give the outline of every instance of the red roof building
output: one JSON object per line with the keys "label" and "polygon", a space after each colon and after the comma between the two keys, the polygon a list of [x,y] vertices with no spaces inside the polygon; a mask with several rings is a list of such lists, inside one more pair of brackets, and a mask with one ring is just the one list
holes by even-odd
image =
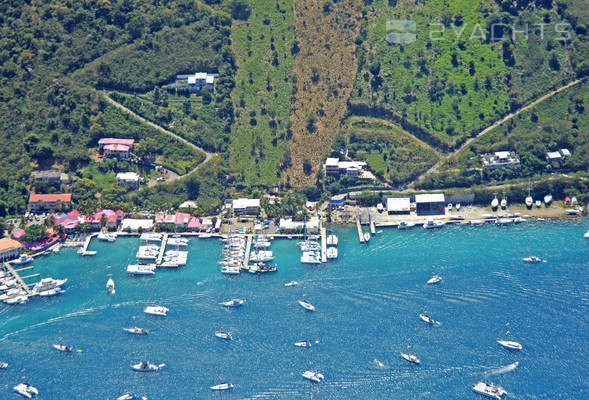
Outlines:
{"label": "red roof building", "polygon": [[190,214],[186,213],[181,213],[181,212],[175,214],[175,218],[174,223],[178,226],[182,225],[185,226],[187,225],[190,220],[191,216]]}
{"label": "red roof building", "polygon": [[100,148],[103,148],[104,146],[111,145],[121,145],[125,146],[132,147],[134,143],[134,139],[112,138],[101,138],[98,142]]}
{"label": "red roof building", "polygon": [[187,227],[191,230],[199,230],[201,226],[200,219],[197,217],[192,217],[189,221]]}
{"label": "red roof building", "polygon": [[61,206],[68,207],[71,205],[72,199],[72,193],[58,194],[39,194],[31,193],[29,199],[29,206],[32,211],[40,210],[44,209],[49,210],[54,210],[60,208]]}
{"label": "red roof building", "polygon": [[107,217],[107,225],[109,228],[113,228],[116,227],[118,220],[118,218],[116,214],[112,214]]}

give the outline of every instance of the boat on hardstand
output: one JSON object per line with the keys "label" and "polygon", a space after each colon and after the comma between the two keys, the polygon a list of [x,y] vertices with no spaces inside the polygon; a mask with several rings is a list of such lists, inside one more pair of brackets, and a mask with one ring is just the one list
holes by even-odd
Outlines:
{"label": "boat on hardstand", "polygon": [[495,194],[494,197],[491,203],[492,210],[493,209],[497,209],[497,208],[499,205],[499,201],[496,196]]}
{"label": "boat on hardstand", "polygon": [[312,345],[313,344],[309,341],[298,341],[293,344],[297,347],[311,347]]}
{"label": "boat on hardstand", "polygon": [[537,256],[528,256],[530,257],[526,257],[522,258],[522,261],[529,263],[539,263],[544,261],[539,257]]}
{"label": "boat on hardstand", "polygon": [[442,281],[443,278],[439,275],[435,275],[427,281],[427,284],[436,284]]}
{"label": "boat on hardstand", "polygon": [[468,223],[473,226],[477,226],[484,225],[485,223],[485,221],[483,220],[472,220]]}
{"label": "boat on hardstand", "polygon": [[38,389],[26,383],[20,383],[13,388],[15,392],[27,398],[31,398],[39,394],[39,393]]}
{"label": "boat on hardstand", "polygon": [[113,295],[116,293],[114,280],[111,278],[113,277],[109,277],[106,284],[106,288],[109,294]]}
{"label": "boat on hardstand", "polygon": [[56,350],[64,352],[71,352],[73,351],[73,347],[72,346],[68,346],[61,344],[53,344],[53,346]]}
{"label": "boat on hardstand", "polygon": [[435,320],[429,316],[425,314],[421,314],[419,315],[420,319],[429,324],[435,325],[439,325],[441,324],[440,322]]}
{"label": "boat on hardstand", "polygon": [[289,287],[298,285],[298,282],[296,281],[291,281],[284,284],[285,287]]}
{"label": "boat on hardstand", "polygon": [[503,395],[507,393],[502,387],[496,385],[479,382],[473,387],[473,391],[484,396],[500,400]]}
{"label": "boat on hardstand", "polygon": [[143,328],[138,327],[134,326],[136,327],[124,328],[123,329],[123,330],[129,333],[143,335],[148,333],[148,330]]}
{"label": "boat on hardstand", "polygon": [[232,389],[234,386],[233,384],[229,383],[221,383],[210,387],[211,390],[219,391],[228,390]]}
{"label": "boat on hardstand", "polygon": [[127,392],[122,395],[118,397],[117,396],[117,400],[134,400],[136,399],[147,400],[147,397],[138,395],[132,392]]}
{"label": "boat on hardstand", "polygon": [[307,302],[302,300],[298,300],[298,304],[305,309],[309,311],[315,311],[315,307],[311,304]]}
{"label": "boat on hardstand", "polygon": [[146,306],[144,309],[144,313],[152,315],[163,316],[167,316],[167,312],[170,310],[168,308],[164,306],[155,305],[153,306]]}
{"label": "boat on hardstand", "polygon": [[232,335],[230,332],[220,331],[216,331],[215,334],[216,337],[226,340],[232,340]]}
{"label": "boat on hardstand", "polygon": [[549,194],[544,196],[544,202],[547,206],[548,205],[552,202],[553,198],[551,194]]}
{"label": "boat on hardstand", "polygon": [[307,370],[302,373],[303,378],[314,382],[319,383],[324,379],[324,377],[321,373]]}
{"label": "boat on hardstand", "polygon": [[141,372],[153,372],[157,371],[166,365],[163,363],[158,365],[152,363],[148,361],[142,361],[136,364],[132,365],[131,364],[131,369]]}
{"label": "boat on hardstand", "polygon": [[498,343],[502,346],[508,349],[515,350],[520,350],[524,347],[518,342],[505,340],[497,340],[497,344]]}
{"label": "boat on hardstand", "polygon": [[416,364],[420,364],[420,360],[414,355],[409,354],[400,352],[400,354],[402,358],[411,363]]}
{"label": "boat on hardstand", "polygon": [[244,304],[245,300],[239,299],[231,299],[231,300],[223,302],[220,302],[219,304],[226,307],[238,307]]}

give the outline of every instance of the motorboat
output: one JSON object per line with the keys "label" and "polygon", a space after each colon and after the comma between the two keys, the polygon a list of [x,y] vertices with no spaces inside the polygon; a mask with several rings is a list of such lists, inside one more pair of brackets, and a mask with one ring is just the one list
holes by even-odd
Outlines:
{"label": "motorboat", "polygon": [[408,229],[414,226],[415,224],[408,222],[404,220],[400,221],[397,227],[397,229],[402,230]]}
{"label": "motorboat", "polygon": [[493,210],[497,209],[499,205],[499,201],[496,196],[495,194],[494,197],[492,201],[491,202],[491,207]]}
{"label": "motorboat", "polygon": [[371,236],[369,232],[364,232],[363,236],[364,240],[364,242],[368,242],[370,240]]}
{"label": "motorboat", "polygon": [[337,246],[339,241],[337,235],[333,234],[331,234],[327,236],[327,245],[333,246]]}
{"label": "motorboat", "polygon": [[526,222],[527,220],[523,218],[518,216],[513,219],[513,223],[516,224],[523,223],[521,222]]}
{"label": "motorboat", "polygon": [[167,240],[167,245],[171,246],[180,247],[187,247],[189,240],[185,238],[171,238]]}
{"label": "motorboat", "polygon": [[20,295],[15,297],[9,298],[4,300],[5,303],[10,305],[19,304],[26,304],[24,303],[28,302],[28,296],[24,295]]}
{"label": "motorboat", "polygon": [[526,257],[522,258],[522,261],[529,263],[539,263],[545,261],[540,258],[541,257],[535,256],[528,256],[530,257]]}
{"label": "motorboat", "polygon": [[127,273],[131,275],[154,275],[155,273],[156,266],[153,264],[131,264],[127,266]]}
{"label": "motorboat", "polygon": [[8,363],[0,361],[0,369],[6,369],[8,367]]}
{"label": "motorboat", "polygon": [[0,291],[4,291],[19,287],[18,286],[18,282],[16,279],[4,278],[4,280],[0,281]]}
{"label": "motorboat", "polygon": [[553,198],[551,194],[548,194],[544,196],[544,202],[547,206],[548,205],[552,202]]}
{"label": "motorboat", "polygon": [[5,301],[13,298],[18,297],[25,295],[26,295],[26,293],[23,289],[19,288],[12,288],[0,295],[0,299],[1,301]]}
{"label": "motorboat", "polygon": [[338,256],[338,249],[335,247],[328,247],[326,251],[326,255],[327,259],[336,259]]}
{"label": "motorboat", "polygon": [[439,275],[433,275],[427,282],[427,284],[436,284],[442,281],[443,278]]}
{"label": "motorboat", "polygon": [[584,234],[584,238],[589,238],[589,230]]}
{"label": "motorboat", "polygon": [[308,251],[316,251],[320,250],[321,247],[319,243],[315,241],[311,240],[307,240],[305,241],[296,243],[300,246],[300,247],[303,252]]}
{"label": "motorboat", "polygon": [[324,376],[320,373],[313,371],[307,370],[302,373],[303,378],[304,378],[311,381],[316,383],[320,383],[324,378]]}
{"label": "motorboat", "polygon": [[55,279],[48,277],[49,278],[44,278],[35,284],[32,290],[33,293],[38,294],[38,293],[59,287],[68,282],[68,278],[62,279]]}
{"label": "motorboat", "polygon": [[226,265],[221,268],[221,273],[228,275],[239,275],[241,271],[241,268],[237,265]]}
{"label": "motorboat", "polygon": [[302,300],[298,300],[298,304],[305,309],[309,311],[315,311],[315,307],[311,304],[307,302]]}
{"label": "motorboat", "polygon": [[42,297],[48,297],[64,293],[67,291],[59,287],[55,287],[55,288],[43,291],[38,293],[39,296]]}
{"label": "motorboat", "polygon": [[226,340],[232,340],[232,335],[230,332],[220,331],[216,331],[215,334],[216,337]]}
{"label": "motorboat", "polygon": [[170,310],[168,308],[164,306],[155,305],[153,306],[148,306],[144,308],[144,313],[152,315],[161,316],[167,316],[167,312]]}
{"label": "motorboat", "polygon": [[401,352],[400,354],[402,358],[403,358],[407,361],[414,364],[420,364],[420,360],[414,355],[403,353]]}
{"label": "motorboat", "polygon": [[113,277],[109,277],[106,284],[106,288],[109,294],[113,295],[116,293],[114,280],[111,278]]}
{"label": "motorboat", "polygon": [[13,388],[15,392],[29,399],[39,394],[39,393],[38,389],[26,383],[20,383]]}
{"label": "motorboat", "polygon": [[74,347],[61,344],[53,344],[53,348],[54,348],[59,351],[66,352],[72,352]]}
{"label": "motorboat", "polygon": [[315,251],[303,251],[302,256],[301,254],[300,262],[306,264],[320,264],[321,262],[321,256],[319,251],[317,250],[313,250]]}
{"label": "motorboat", "polygon": [[579,214],[579,210],[575,209],[566,209],[565,212],[569,215],[577,215]]}
{"label": "motorboat", "polygon": [[445,224],[445,222],[436,220],[430,218],[423,224],[423,228],[428,229],[442,228]]}
{"label": "motorboat", "polygon": [[272,251],[268,250],[260,250],[256,249],[251,252],[250,256],[250,260],[253,262],[264,262],[273,260],[274,258]]}
{"label": "motorboat", "polygon": [[479,382],[473,387],[473,391],[477,393],[487,397],[496,399],[501,400],[503,395],[507,393],[502,387],[492,384],[488,384],[483,382]]}
{"label": "motorboat", "polygon": [[497,340],[497,343],[506,348],[513,350],[520,350],[524,347],[519,343],[514,341],[502,340]]}
{"label": "motorboat", "polygon": [[122,395],[118,397],[117,396],[117,400],[134,400],[136,399],[147,400],[147,397],[143,396],[140,396],[132,392],[127,392]]}
{"label": "motorboat", "polygon": [[233,384],[229,383],[221,383],[210,387],[211,390],[220,391],[229,390],[233,388],[234,386]]}
{"label": "motorboat", "polygon": [[12,261],[11,260],[11,264],[16,265],[23,265],[31,262],[35,259],[33,257],[26,254],[21,254],[18,258]]}
{"label": "motorboat", "polygon": [[163,234],[154,232],[146,232],[141,234],[140,239],[141,241],[146,242],[150,242],[157,243],[161,242],[162,238],[163,238]]}
{"label": "motorboat", "polygon": [[131,369],[141,372],[153,372],[157,371],[166,365],[165,363],[159,364],[159,365],[151,363],[152,362],[146,361],[142,361],[136,364],[132,365],[131,364]]}
{"label": "motorboat", "polygon": [[541,200],[536,200],[535,203],[536,207],[539,208],[540,208],[542,204]]}
{"label": "motorboat", "polygon": [[313,344],[309,341],[298,341],[293,344],[297,347],[311,347],[312,345]]}
{"label": "motorboat", "polygon": [[298,282],[296,281],[291,281],[284,284],[285,287],[290,287],[298,285]]}
{"label": "motorboat", "polygon": [[496,225],[508,225],[514,223],[514,220],[511,218],[498,218],[495,222]]}
{"label": "motorboat", "polygon": [[123,329],[123,330],[129,333],[141,335],[144,335],[148,333],[148,330],[146,329],[135,326],[136,327],[124,328]]}
{"label": "motorboat", "polygon": [[505,197],[503,197],[500,203],[501,208],[504,210],[507,208],[507,201]]}
{"label": "motorboat", "polygon": [[468,223],[472,226],[480,226],[485,224],[485,221],[483,220],[472,220]]}
{"label": "motorboat", "polygon": [[257,263],[250,266],[248,272],[252,273],[262,273],[275,272],[278,270],[276,266],[263,263]]}
{"label": "motorboat", "polygon": [[111,243],[116,241],[117,235],[116,233],[112,232],[100,232],[97,237],[99,241],[106,241]]}
{"label": "motorboat", "polygon": [[238,307],[244,304],[245,300],[239,299],[231,299],[231,300],[223,302],[220,302],[219,304],[226,307]]}
{"label": "motorboat", "polygon": [[440,322],[435,320],[429,316],[425,314],[420,314],[419,316],[421,320],[429,324],[434,325],[438,325],[442,324]]}

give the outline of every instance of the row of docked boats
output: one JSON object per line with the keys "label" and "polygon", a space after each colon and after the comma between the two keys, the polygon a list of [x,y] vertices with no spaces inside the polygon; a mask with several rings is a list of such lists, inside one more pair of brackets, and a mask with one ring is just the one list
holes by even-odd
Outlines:
{"label": "row of docked boats", "polygon": [[97,239],[100,241],[106,241],[110,243],[114,243],[116,241],[117,237],[117,233],[115,232],[101,232],[97,235]]}
{"label": "row of docked boats", "polygon": [[300,248],[302,252],[300,259],[300,262],[304,264],[319,264],[322,262],[321,255],[321,247],[320,243],[315,240],[311,240],[309,237],[305,240],[297,243]]}
{"label": "row of docked boats", "polygon": [[221,273],[227,275],[239,275],[241,272],[241,265],[243,264],[245,257],[247,243],[245,237],[238,235],[233,235],[220,239],[225,242],[222,251],[223,257],[219,264],[222,265],[221,269]]}
{"label": "row of docked boats", "polygon": [[333,233],[329,233],[326,238],[326,242],[327,246],[326,251],[326,258],[329,259],[336,259],[338,256],[338,244],[339,240],[337,236]]}

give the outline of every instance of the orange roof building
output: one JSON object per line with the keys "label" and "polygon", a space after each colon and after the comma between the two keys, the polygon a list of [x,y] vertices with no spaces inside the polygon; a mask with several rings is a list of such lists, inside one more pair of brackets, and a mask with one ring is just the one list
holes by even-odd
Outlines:
{"label": "orange roof building", "polygon": [[61,206],[70,207],[72,200],[72,193],[58,194],[39,194],[31,193],[29,199],[29,206],[32,211],[41,210],[45,209],[48,210],[56,210]]}
{"label": "orange roof building", "polygon": [[0,241],[0,261],[2,262],[10,260],[18,257],[20,252],[20,248],[22,247],[21,243],[17,241],[10,238],[2,238]]}

